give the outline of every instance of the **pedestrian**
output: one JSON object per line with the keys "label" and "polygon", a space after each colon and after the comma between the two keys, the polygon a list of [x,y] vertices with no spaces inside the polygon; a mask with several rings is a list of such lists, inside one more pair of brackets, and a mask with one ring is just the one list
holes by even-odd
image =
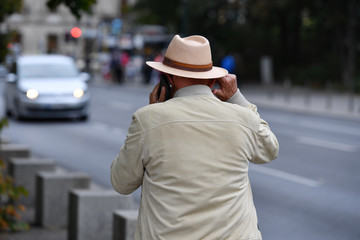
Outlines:
{"label": "pedestrian", "polygon": [[[160,71],[168,80],[171,86],[161,88],[161,93],[158,99],[159,84],[155,86],[149,97],[150,104],[136,111],[133,116],[125,142],[111,166],[111,181],[115,190],[122,194],[130,194],[142,185],[142,191],[135,239],[232,239],[262,239],[259,227],[248,175],[249,161],[257,164],[270,162],[277,157],[279,145],[276,138],[265,121],[260,118],[256,106],[248,102],[236,86],[236,75],[229,74],[224,68],[212,66],[210,45],[207,39],[198,35],[182,38],[176,34],[169,45],[162,62],[146,62],[149,66]],[[165,91],[170,91],[171,98],[165,101]],[[220,88],[211,90],[216,80],[219,84]]]}
{"label": "pedestrian", "polygon": [[112,77],[113,81],[116,83],[121,83],[123,79],[123,70],[121,64],[120,54],[117,50],[113,52],[112,55],[110,66]]}
{"label": "pedestrian", "polygon": [[130,63],[130,58],[131,58],[128,52],[124,51],[120,54],[119,61],[119,67],[121,70],[121,82],[126,82],[129,76],[129,68],[128,70]]}
{"label": "pedestrian", "polygon": [[234,74],[236,69],[236,67],[235,58],[230,54],[226,54],[228,55],[224,56],[221,62],[221,67],[224,68],[230,73]]}

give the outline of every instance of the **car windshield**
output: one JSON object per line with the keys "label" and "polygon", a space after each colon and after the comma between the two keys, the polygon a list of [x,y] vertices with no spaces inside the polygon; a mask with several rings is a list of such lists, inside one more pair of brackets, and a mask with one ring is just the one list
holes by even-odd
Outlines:
{"label": "car windshield", "polygon": [[75,65],[67,64],[48,64],[44,63],[42,64],[24,64],[19,67],[19,74],[21,78],[70,78],[78,76],[78,71]]}

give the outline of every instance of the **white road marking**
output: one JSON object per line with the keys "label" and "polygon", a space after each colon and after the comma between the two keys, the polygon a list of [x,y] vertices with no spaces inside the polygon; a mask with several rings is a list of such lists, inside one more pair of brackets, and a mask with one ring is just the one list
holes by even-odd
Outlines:
{"label": "white road marking", "polygon": [[303,177],[293,174],[288,173],[286,172],[271,168],[257,165],[251,165],[250,169],[255,171],[258,172],[282,179],[300,184],[311,187],[319,187],[322,183],[322,182]]}
{"label": "white road marking", "polygon": [[337,133],[341,133],[351,135],[360,136],[360,128],[353,127],[347,126],[341,126],[333,124],[321,122],[321,123],[316,122],[312,121],[304,120],[298,124],[304,127],[314,129],[328,131]]}
{"label": "white road marking", "polygon": [[303,127],[316,130],[320,130],[329,132],[345,134],[357,136],[360,136],[360,128],[358,128],[354,126],[346,126],[328,123],[315,121],[305,120],[295,120],[295,121],[289,118],[281,116],[273,115],[268,114],[264,120],[268,120],[270,122],[275,122],[281,124],[285,124],[293,126]]}
{"label": "white road marking", "polygon": [[325,140],[315,138],[299,136],[297,137],[296,138],[296,142],[303,144],[319,147],[335,150],[347,152],[356,152],[358,149],[358,147],[353,145],[336,142]]}

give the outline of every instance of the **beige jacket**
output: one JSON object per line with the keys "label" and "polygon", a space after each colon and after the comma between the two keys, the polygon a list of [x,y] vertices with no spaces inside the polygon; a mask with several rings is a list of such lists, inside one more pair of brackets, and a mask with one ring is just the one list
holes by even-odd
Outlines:
{"label": "beige jacket", "polygon": [[233,103],[223,102],[216,98],[208,87],[203,85],[195,85],[178,90],[173,98],[163,103],[153,104],[144,107],[135,112],[124,144],[111,166],[111,179],[114,189],[122,194],[129,194],[142,185],[142,193],[135,239],[195,240],[202,239],[261,239],[261,234],[257,226],[257,217],[248,176],[249,161],[256,163],[267,163],[278,157],[278,141],[266,122],[259,117],[255,105],[249,104],[239,91],[228,101]]}

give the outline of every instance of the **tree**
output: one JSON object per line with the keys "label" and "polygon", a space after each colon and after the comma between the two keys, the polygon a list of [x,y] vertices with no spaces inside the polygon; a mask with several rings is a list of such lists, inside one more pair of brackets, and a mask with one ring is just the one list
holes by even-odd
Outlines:
{"label": "tree", "polygon": [[262,55],[271,55],[275,63],[275,77],[281,81],[284,77],[289,77],[303,84],[305,80],[312,80],[313,84],[325,86],[327,79],[337,79],[344,86],[351,87],[357,74],[356,65],[358,56],[357,47],[359,31],[360,2],[356,0],[256,0],[215,0],[211,1],[193,0],[178,0],[174,1],[158,0],[139,0],[136,10],[138,11],[142,23],[162,24],[169,27],[171,31],[187,34],[199,34],[206,35],[210,40],[215,51],[240,52],[244,63],[243,71],[248,79],[257,77],[259,69],[258,59]]}
{"label": "tree", "polygon": [[171,30],[177,32],[179,29],[179,24],[181,17],[181,0],[174,0],[170,1],[166,0],[159,0],[155,1],[151,0],[138,0],[134,8],[137,13],[138,19],[136,20],[140,23],[153,24],[157,24],[165,26]]}
{"label": "tree", "polygon": [[47,7],[48,5],[49,9],[54,10],[60,5],[63,4],[68,7],[73,15],[77,17],[77,19],[80,19],[81,17],[81,13],[84,12],[91,14],[91,9],[92,5],[96,3],[96,0],[48,0],[47,3]]}
{"label": "tree", "polygon": [[21,10],[22,6],[22,0],[1,0],[0,9],[0,23],[2,23],[6,17],[16,12],[18,12]]}
{"label": "tree", "polygon": [[353,88],[354,80],[356,72],[355,70],[357,55],[357,51],[358,37],[357,33],[359,29],[358,20],[359,22],[360,17],[359,15],[360,5],[357,0],[346,0],[342,1],[332,0],[330,1],[324,1],[324,5],[328,10],[331,21],[332,30],[333,38],[336,42],[336,49],[338,53],[339,57],[339,63],[341,71],[341,78],[344,85],[351,89]]}
{"label": "tree", "polygon": [[[0,26],[3,21],[4,21],[6,17],[12,14],[21,10],[22,6],[22,0],[1,0],[0,9]],[[0,32],[0,63],[4,61],[6,56],[8,53],[8,45],[10,37],[9,33],[7,31],[5,32]]]}

